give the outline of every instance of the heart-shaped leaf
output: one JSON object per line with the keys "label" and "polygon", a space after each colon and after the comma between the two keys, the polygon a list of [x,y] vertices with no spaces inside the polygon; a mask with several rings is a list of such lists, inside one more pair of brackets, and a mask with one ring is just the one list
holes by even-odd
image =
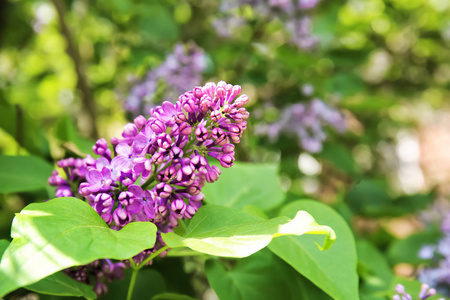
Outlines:
{"label": "heart-shaped leaf", "polygon": [[207,185],[201,190],[205,195],[205,200],[210,204],[215,204],[240,209],[247,205],[254,205],[263,210],[269,210],[278,206],[283,202],[285,196],[279,184],[278,174],[276,165],[235,163],[232,168],[226,169],[222,169],[222,173],[219,181]]}
{"label": "heart-shaped leaf", "polygon": [[156,239],[156,226],[149,222],[137,222],[129,224],[119,231],[112,230],[88,204],[76,198],[57,198],[44,203],[31,204],[24,208],[13,220],[11,235],[14,239],[3,255],[0,265],[0,297],[19,287],[31,284],[60,270],[73,266],[86,264],[101,258],[122,259],[127,259],[146,249],[153,247]]}
{"label": "heart-shaped leaf", "polygon": [[282,209],[280,215],[289,216],[294,216],[298,210],[306,210],[320,222],[325,222],[334,228],[338,238],[336,242],[330,250],[321,252],[312,244],[318,240],[313,236],[288,236],[273,240],[269,247],[269,249],[289,264],[300,273],[336,300],[350,300],[359,299],[358,292],[358,277],[356,269],[357,264],[357,260],[354,237],[349,227],[345,221],[338,213],[328,206],[317,201],[311,201],[305,200],[291,203]]}
{"label": "heart-shaped leaf", "polygon": [[230,257],[245,257],[250,255],[267,246],[274,237],[286,235],[319,234],[325,234],[326,236],[323,249],[328,249],[333,243],[335,239],[334,231],[330,227],[318,225],[312,217],[306,211],[298,211],[294,219],[283,217],[267,220],[227,207],[211,205],[205,205],[199,209],[189,224],[183,236],[178,235],[172,232],[162,234],[163,239],[169,247],[173,248],[180,247],[187,247],[197,251],[212,255]]}

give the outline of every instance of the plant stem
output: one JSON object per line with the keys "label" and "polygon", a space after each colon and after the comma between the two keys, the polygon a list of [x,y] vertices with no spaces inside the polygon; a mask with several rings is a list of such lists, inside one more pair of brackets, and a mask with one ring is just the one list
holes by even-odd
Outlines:
{"label": "plant stem", "polygon": [[166,245],[155,252],[153,253],[141,263],[136,267],[140,269],[147,263],[151,260],[153,259],[161,253],[169,248],[170,247]]}
{"label": "plant stem", "polygon": [[137,265],[136,264],[133,259],[134,258],[130,258],[129,261],[132,267],[132,274],[128,290],[127,296],[127,300],[131,300],[133,291],[137,276],[138,273],[141,268],[152,259],[159,255],[162,252],[168,249],[169,248],[167,245],[153,253],[146,259],[141,263]]}
{"label": "plant stem", "polygon": [[141,187],[143,190],[147,188],[155,179],[158,173],[162,172],[163,171],[168,168],[171,164],[171,162],[168,162],[164,167],[157,171],[157,166],[155,166],[155,170],[153,171],[151,176],[150,177]]}
{"label": "plant stem", "polygon": [[134,287],[136,281],[137,275],[140,269],[140,268],[133,267],[132,269],[132,271],[133,269],[131,278],[127,295],[127,300],[131,300]]}

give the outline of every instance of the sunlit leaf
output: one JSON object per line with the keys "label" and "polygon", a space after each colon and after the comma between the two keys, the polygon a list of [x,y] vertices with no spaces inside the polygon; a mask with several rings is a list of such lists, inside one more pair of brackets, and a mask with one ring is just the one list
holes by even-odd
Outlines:
{"label": "sunlit leaf", "polygon": [[10,242],[4,239],[3,239],[1,240],[0,241],[0,260],[2,257],[4,252],[8,246],[9,246]]}
{"label": "sunlit leaf", "polygon": [[11,233],[13,240],[5,252],[0,264],[0,297],[19,287],[31,284],[58,271],[72,266],[86,264],[101,258],[122,259],[127,259],[146,249],[153,247],[156,239],[156,226],[149,222],[137,222],[129,224],[119,231],[110,229],[97,213],[87,203],[75,198],[57,198],[44,203],[30,204],[17,215],[13,221]]}
{"label": "sunlit leaf", "polygon": [[250,255],[267,246],[274,237],[286,235],[321,234],[325,234],[325,240],[323,244],[323,249],[329,249],[335,240],[335,233],[330,227],[318,225],[312,217],[306,211],[298,211],[294,218],[280,217],[274,219],[268,220],[253,216],[237,210],[225,207],[212,205],[206,205],[200,208],[189,224],[184,235],[180,236],[172,232],[162,234],[163,239],[169,247],[173,248],[180,247],[187,247],[197,251],[217,256],[234,257],[245,257]]}

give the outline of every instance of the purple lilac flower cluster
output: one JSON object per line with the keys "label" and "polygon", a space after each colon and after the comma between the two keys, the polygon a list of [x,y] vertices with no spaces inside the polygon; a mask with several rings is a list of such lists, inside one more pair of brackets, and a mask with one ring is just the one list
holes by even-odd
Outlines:
{"label": "purple lilac flower cluster", "polygon": [[290,41],[299,48],[305,50],[311,50],[317,45],[319,41],[317,37],[312,34],[312,20],[309,12],[317,5],[320,0],[300,0],[296,1],[288,0],[236,0],[234,1],[223,1],[219,7],[222,17],[214,19],[212,24],[218,34],[222,37],[230,38],[238,29],[247,23],[245,18],[239,15],[238,10],[242,6],[247,5],[251,6],[255,13],[261,17],[270,19],[279,18],[284,24],[287,31],[290,35]]}
{"label": "purple lilac flower cluster", "polygon": [[438,289],[443,294],[450,295],[450,212],[447,212],[442,221],[441,227],[444,237],[439,241],[437,245],[427,245],[423,246],[419,253],[419,257],[425,259],[432,259],[432,266],[426,267],[420,271],[419,276],[420,281],[424,282]]}
{"label": "purple lilac flower cluster", "polygon": [[323,125],[328,125],[340,132],[346,131],[345,117],[337,110],[327,105],[322,101],[318,99],[314,99],[307,104],[299,103],[288,106],[284,108],[278,121],[271,124],[263,124],[258,126],[255,130],[257,134],[263,134],[268,136],[271,141],[275,141],[281,133],[292,134],[297,135],[300,146],[309,152],[315,153],[322,151],[322,143],[326,138],[326,134],[323,130]]}
{"label": "purple lilac flower cluster", "polygon": [[[413,300],[412,296],[410,294],[406,293],[405,288],[401,283],[396,286],[396,290],[397,294],[393,296],[392,300]],[[434,288],[430,288],[428,284],[422,284],[421,289],[419,293],[419,299],[422,300],[427,299],[432,296],[436,295],[436,291]],[[439,300],[446,300],[443,298],[439,298]]]}
{"label": "purple lilac flower cluster", "polygon": [[[222,170],[208,162],[208,158],[217,159],[222,167],[232,167],[234,160],[234,144],[238,143],[246,127],[249,114],[243,106],[249,101],[245,94],[239,96],[242,87],[221,82],[217,83],[208,83],[202,87],[196,87],[192,90],[181,95],[176,103],[166,102],[150,111],[150,117],[137,116],[133,122],[124,126],[122,138],[112,138],[113,152],[108,148],[107,140],[99,139],[93,147],[93,151],[99,158],[88,157],[84,159],[64,159],[57,163],[65,172],[65,179],[54,171],[48,182],[55,187],[57,197],[75,196],[86,200],[112,229],[119,230],[128,223],[135,221],[153,222],[158,228],[158,237],[155,247],[144,252],[134,258],[137,263],[141,262],[150,254],[164,245],[159,233],[170,231],[177,226],[179,220],[192,218],[205,199],[201,191],[206,182],[211,183],[217,181]],[[121,268],[103,260],[97,263],[96,268]],[[77,270],[75,278],[86,278],[87,269]],[[105,291],[102,284],[97,290]]]}
{"label": "purple lilac flower cluster", "polygon": [[153,70],[149,71],[143,81],[134,82],[134,86],[125,101],[124,106],[126,110],[131,112],[135,116],[136,116],[165,101],[171,101],[184,91],[189,90],[201,83],[202,75],[206,67],[206,57],[203,50],[192,42],[185,44],[176,44],[173,52],[169,54],[161,65]]}

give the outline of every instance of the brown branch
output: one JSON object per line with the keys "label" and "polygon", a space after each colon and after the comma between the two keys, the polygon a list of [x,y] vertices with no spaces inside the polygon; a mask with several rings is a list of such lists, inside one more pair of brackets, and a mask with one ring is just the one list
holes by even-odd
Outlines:
{"label": "brown branch", "polygon": [[90,131],[89,132],[90,137],[95,139],[98,138],[98,133],[96,123],[96,107],[93,95],[88,83],[86,73],[77,47],[73,38],[70,30],[65,21],[65,10],[63,2],[60,0],[52,0],[53,3],[57,11],[60,25],[60,30],[66,41],[67,45],[67,53],[71,58],[73,60],[78,80],[77,81],[77,86],[83,95],[81,96],[83,113],[88,117]]}

